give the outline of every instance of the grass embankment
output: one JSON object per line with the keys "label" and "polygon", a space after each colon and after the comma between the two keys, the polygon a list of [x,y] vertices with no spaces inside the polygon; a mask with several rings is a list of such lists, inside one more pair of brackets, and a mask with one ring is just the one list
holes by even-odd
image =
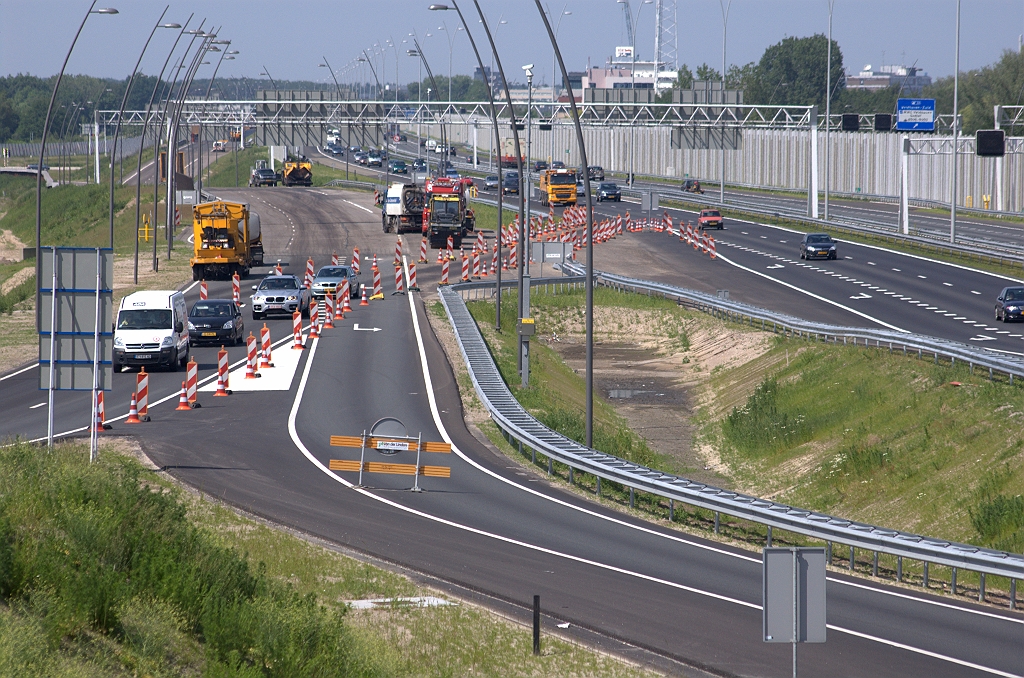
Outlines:
{"label": "grass embankment", "polygon": [[[585,443],[585,383],[562,360],[558,354],[539,340],[540,336],[568,335],[583,322],[582,293],[549,294],[535,288],[531,293],[531,315],[535,318],[538,338],[531,342],[530,385],[522,389],[517,368],[517,345],[515,323],[518,302],[515,290],[504,293],[502,299],[503,328],[500,332],[494,330],[495,307],[492,301],[470,301],[468,306],[483,333],[505,382],[519,402],[545,425],[579,442]],[[673,460],[652,451],[643,439],[630,429],[626,421],[601,396],[595,396],[594,409],[593,440],[596,449],[648,466],[674,471],[679,470]],[[625,294],[599,287],[595,292],[595,307],[622,311],[621,315],[627,315],[626,311],[655,312],[661,317],[661,330],[683,349],[688,345],[682,325],[686,312],[671,302],[660,299]],[[611,496],[623,499],[627,496],[623,488],[611,483],[603,483],[602,491],[611,490]],[[574,478],[580,485],[596,487],[596,478],[577,473]],[[501,438],[496,428],[484,426],[497,444]],[[568,479],[568,468],[556,463],[554,471]],[[618,327],[628,333],[624,323]],[[650,502],[657,504],[656,498],[649,497]]]}
{"label": "grass embankment", "polygon": [[425,594],[405,578],[321,548],[183,492],[130,458],[106,451],[91,465],[84,447],[66,443],[49,452],[21,442],[0,450],[0,675],[75,677],[82,676],[257,676],[542,675],[631,676],[643,673],[565,642],[547,639],[542,657],[533,657],[530,632],[463,605],[410,609],[399,605],[363,612],[348,609],[345,600]]}

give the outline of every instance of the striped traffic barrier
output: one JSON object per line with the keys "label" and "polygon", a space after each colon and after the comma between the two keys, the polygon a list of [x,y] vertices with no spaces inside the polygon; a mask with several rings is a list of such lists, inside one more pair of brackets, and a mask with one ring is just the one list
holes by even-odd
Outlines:
{"label": "striped traffic barrier", "polygon": [[230,395],[229,384],[228,357],[228,353],[222,346],[218,353],[218,376],[217,389],[214,395],[221,397]]}
{"label": "striped traffic barrier", "polygon": [[236,305],[240,303],[240,277],[236,272],[232,277],[232,297],[233,301]]}
{"label": "striped traffic barrier", "polygon": [[96,395],[94,418],[94,430],[98,432],[109,429],[111,427],[105,423],[105,415],[104,394],[102,390],[97,390]]}
{"label": "striped traffic barrier", "polygon": [[492,270],[497,271],[499,262],[498,259],[498,245],[496,242],[493,249],[493,253],[491,262],[491,266]]}
{"label": "striped traffic barrier", "polygon": [[323,329],[334,329],[334,323],[333,323],[335,312],[334,307],[335,303],[334,295],[330,292],[326,292],[324,298],[325,308]]}
{"label": "striped traffic barrier", "polygon": [[259,368],[261,369],[274,367],[272,360],[270,331],[265,322],[260,331],[261,355]]}
{"label": "striped traffic barrier", "polygon": [[383,299],[383,295],[380,269],[375,265],[373,268],[373,292],[370,299],[374,300]]}
{"label": "striped traffic barrier", "polygon": [[472,275],[476,278],[480,278],[481,274],[480,259],[480,251],[475,247],[472,253]]}
{"label": "striped traffic barrier", "polygon": [[401,236],[396,239],[394,258],[394,264],[397,265],[401,263],[402,259],[402,247]]}
{"label": "striped traffic barrier", "polygon": [[409,268],[409,291],[420,291],[417,284],[416,269],[416,264],[411,262],[410,261]]}
{"label": "striped traffic barrier", "polygon": [[427,239],[423,238],[421,241],[420,246],[419,263],[428,263],[427,254]]}
{"label": "striped traffic barrier", "polygon": [[469,258],[463,253],[461,257],[462,265],[462,272],[461,279],[464,283],[470,280],[470,267]]}
{"label": "striped traffic barrier", "polygon": [[447,258],[443,260],[441,270],[441,285],[445,285],[449,284],[449,273],[450,263]]}
{"label": "striped traffic barrier", "polygon": [[300,312],[297,311],[292,314],[293,324],[293,350],[300,350],[304,349],[302,331],[302,321]]}
{"label": "striped traffic barrier", "polygon": [[282,266],[280,262],[278,262],[274,268],[275,274],[275,275],[279,276],[283,275],[283,271]]}
{"label": "striped traffic barrier", "polygon": [[189,411],[192,409],[188,401],[186,381],[182,381],[179,401],[178,405],[175,409],[175,411]]}
{"label": "striped traffic barrier", "polygon": [[374,253],[373,256],[372,264],[371,265],[371,269],[377,268],[378,266],[378,258],[376,253]]}
{"label": "striped traffic barrier", "polygon": [[400,294],[404,294],[404,284],[403,273],[402,268],[400,264],[395,264],[395,290],[392,295]]}
{"label": "striped traffic barrier", "polygon": [[448,260],[454,261],[454,256],[453,252],[454,248],[454,241],[453,236],[448,236],[446,244],[447,256]]}
{"label": "striped traffic barrier", "polygon": [[342,307],[343,295],[341,287],[336,286],[333,291],[327,293],[333,296],[334,306],[335,310],[334,319],[336,321],[344,320],[344,312]]}
{"label": "striped traffic barrier", "polygon": [[194,407],[199,407],[198,398],[198,364],[191,358],[187,365],[186,374],[187,394],[187,398],[190,404]]}
{"label": "striped traffic barrier", "polygon": [[310,340],[319,338],[319,304],[311,304],[309,313],[310,315],[310,330],[308,336]]}
{"label": "striped traffic barrier", "polygon": [[484,235],[482,231],[477,231],[477,239],[476,246],[477,250],[482,252],[487,250],[486,249]]}
{"label": "striped traffic barrier", "polygon": [[143,422],[138,415],[137,402],[137,397],[134,391],[131,396],[129,415],[125,421],[126,424],[138,424]]}
{"label": "striped traffic barrier", "polygon": [[306,289],[311,289],[313,281],[314,275],[314,261],[312,257],[307,259],[305,277],[304,282]]}
{"label": "striped traffic barrier", "polygon": [[137,406],[140,419],[144,421],[148,421],[148,389],[149,375],[143,366],[137,376],[137,387],[136,391],[137,397]]}
{"label": "striped traffic barrier", "polygon": [[713,237],[709,236],[709,255],[712,260],[716,259],[716,248],[715,241]]}
{"label": "striped traffic barrier", "polygon": [[349,281],[346,277],[342,283],[342,313],[351,313],[353,309],[350,304],[351,292]]}
{"label": "striped traffic barrier", "polygon": [[339,259],[336,251],[332,251],[332,266],[337,266],[339,262]]}
{"label": "striped traffic barrier", "polygon": [[351,265],[356,274],[360,274],[360,254],[358,246],[353,248],[352,260]]}
{"label": "striped traffic barrier", "polygon": [[200,300],[208,300],[208,286],[204,278],[203,280],[200,281],[199,292],[200,296]]}
{"label": "striped traffic barrier", "polygon": [[361,286],[361,297],[360,306],[369,306],[367,294],[367,289],[365,285]]}
{"label": "striped traffic barrier", "polygon": [[246,340],[247,348],[247,354],[245,379],[254,379],[259,377],[256,369],[257,361],[257,340],[251,331]]}

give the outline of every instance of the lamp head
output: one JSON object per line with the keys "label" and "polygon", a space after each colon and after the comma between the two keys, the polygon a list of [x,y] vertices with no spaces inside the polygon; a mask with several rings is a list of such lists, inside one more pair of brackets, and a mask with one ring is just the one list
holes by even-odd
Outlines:
{"label": "lamp head", "polygon": [[441,11],[453,9],[445,4],[431,4],[428,9],[432,11]]}
{"label": "lamp head", "polygon": [[100,9],[94,10],[89,13],[92,13],[109,15],[113,15],[120,14],[118,10],[114,8],[102,8]]}
{"label": "lamp head", "polygon": [[164,23],[166,24],[162,24],[158,27],[164,28],[173,29],[180,29],[181,25],[177,23]]}

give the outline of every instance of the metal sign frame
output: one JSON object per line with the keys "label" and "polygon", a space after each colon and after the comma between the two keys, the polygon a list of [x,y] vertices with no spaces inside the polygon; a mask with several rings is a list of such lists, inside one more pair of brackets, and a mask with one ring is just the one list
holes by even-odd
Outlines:
{"label": "metal sign frame", "polygon": [[824,548],[818,547],[805,548],[794,547],[790,548],[763,548],[762,625],[762,640],[768,643],[792,643],[793,677],[797,677],[797,643],[826,643],[826,553]]}

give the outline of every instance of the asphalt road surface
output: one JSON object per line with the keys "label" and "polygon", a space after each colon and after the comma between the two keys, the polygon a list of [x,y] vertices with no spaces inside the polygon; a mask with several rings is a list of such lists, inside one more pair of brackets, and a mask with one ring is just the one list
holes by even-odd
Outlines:
{"label": "asphalt road surface", "polygon": [[[335,251],[347,257],[359,245],[366,284],[373,252],[380,257],[385,298],[355,310],[319,340],[308,341],[286,390],[251,390],[220,399],[201,394],[202,409],[174,412],[181,375],[156,373],[151,380],[152,399],[169,398],[151,409],[152,422],[130,427],[116,421],[110,435],[136,435],[154,462],[200,490],[280,523],[425,574],[452,586],[524,608],[540,593],[548,624],[567,621],[600,645],[683,672],[674,659],[718,675],[788,676],[791,647],[760,642],[761,565],[757,554],[702,540],[609,510],[551,486],[485,446],[465,427],[455,381],[443,352],[430,331],[418,296],[392,295],[394,236],[381,233],[379,216],[366,194],[299,188],[217,191],[224,198],[247,199],[261,215],[270,263],[278,259],[300,274],[309,255],[320,265]],[[828,582],[828,643],[800,647],[801,673],[816,676],[1017,676],[1024,666],[1024,617],[956,600],[882,586],[832,573]],[[383,416],[399,417],[411,434],[454,443],[453,455],[432,454],[421,463],[451,466],[451,478],[421,478],[422,493],[412,493],[408,476],[368,474],[356,489],[357,474],[327,471],[329,459],[358,459],[358,450],[330,447],[330,435],[357,435]],[[690,251],[674,254],[669,236],[645,234],[618,239],[600,252],[603,258],[644,248],[674,260],[706,288],[741,280],[737,293],[817,311],[836,319],[861,316],[719,261],[712,263]],[[859,280],[884,283],[887,290],[923,297],[932,291],[944,308],[972,311],[970,285],[957,278],[912,277],[887,254],[843,248],[854,259],[828,263]],[[730,224],[725,233],[738,247],[720,246],[719,251],[749,268],[790,273],[801,286],[815,282],[843,301],[867,287],[798,265],[766,270],[777,262],[758,251],[794,258],[793,242],[768,243],[768,232]],[[37,438],[45,433],[46,408],[37,407],[35,369],[0,380],[3,434]],[[952,331],[955,320],[881,293],[870,296],[879,306],[866,309],[884,321],[905,324],[911,313]],[[60,393],[58,432],[87,423],[88,396]],[[114,375],[115,390],[108,394],[108,419],[125,413],[135,374]],[[279,351],[290,351],[290,319],[267,321]],[[195,349],[202,379],[212,377],[215,348]],[[436,264],[419,268],[421,288],[439,279]],[[413,464],[411,452],[383,456],[371,451],[374,460]],[[226,283],[215,283],[210,296],[230,296]],[[406,252],[414,252],[419,238],[406,238]],[[194,286],[186,293],[190,303],[198,297]],[[232,349],[231,361],[241,360],[241,349]]]}

